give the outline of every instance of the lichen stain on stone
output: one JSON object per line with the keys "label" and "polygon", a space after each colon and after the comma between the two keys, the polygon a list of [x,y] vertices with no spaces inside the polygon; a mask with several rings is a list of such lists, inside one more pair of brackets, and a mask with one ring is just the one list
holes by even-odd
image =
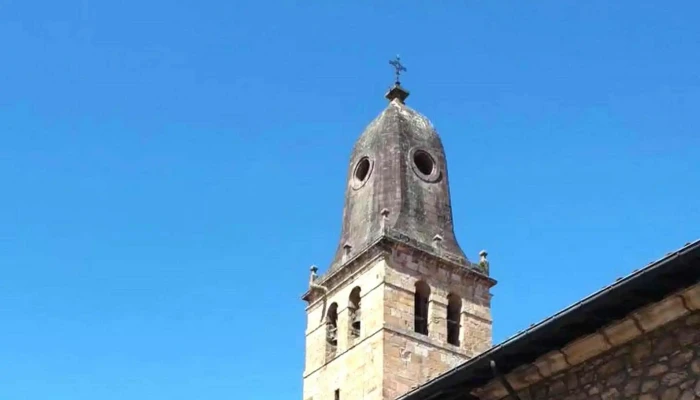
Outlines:
{"label": "lichen stain on stone", "polygon": [[[399,237],[406,237],[409,243],[432,250],[434,246],[432,238],[438,233],[442,236],[440,251],[443,257],[467,260],[454,235],[444,150],[440,139],[428,118],[395,99],[369,124],[356,142],[350,159],[341,237],[330,271],[341,267],[348,255],[344,245],[350,243],[354,252],[361,251],[377,238],[392,232]],[[427,181],[419,176],[414,167],[415,161],[410,155],[416,148],[425,151],[433,158],[439,172],[438,179]],[[360,190],[355,190],[352,186],[353,172],[357,162],[363,157],[369,157],[373,165],[372,174]],[[391,213],[386,219],[379,211],[385,208]]]}
{"label": "lichen stain on stone", "polygon": [[435,128],[428,118],[407,106],[397,101],[392,101],[390,104],[395,107],[401,116],[414,127],[419,128],[415,132],[424,137],[429,137],[431,132],[435,136]]}

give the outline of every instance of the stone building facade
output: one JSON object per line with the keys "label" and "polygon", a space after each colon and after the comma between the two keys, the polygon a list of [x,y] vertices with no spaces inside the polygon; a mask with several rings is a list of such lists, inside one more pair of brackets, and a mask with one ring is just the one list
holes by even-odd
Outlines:
{"label": "stone building facade", "polygon": [[317,276],[313,267],[308,291],[303,297],[307,304],[306,351],[303,390],[304,400],[392,399],[451,369],[491,347],[490,289],[496,282],[488,276],[488,264],[485,251],[477,263],[470,262],[460,248],[453,230],[446,161],[441,141],[430,121],[403,103],[409,93],[397,84],[387,94],[389,105],[363,132],[352,151],[348,173],[341,237],[335,258],[325,274]]}
{"label": "stone building facade", "polygon": [[446,160],[440,139],[429,120],[404,104],[409,93],[397,83],[387,94],[389,105],[363,132],[352,151],[348,172],[341,238],[332,263],[322,276],[312,267],[308,290],[302,298],[307,302],[306,350],[303,383],[303,400],[610,400],[627,399],[650,400],[700,400],[700,242],[691,243],[500,344],[492,346],[491,289],[496,283],[490,276],[486,251],[473,263],[464,254],[454,234]]}

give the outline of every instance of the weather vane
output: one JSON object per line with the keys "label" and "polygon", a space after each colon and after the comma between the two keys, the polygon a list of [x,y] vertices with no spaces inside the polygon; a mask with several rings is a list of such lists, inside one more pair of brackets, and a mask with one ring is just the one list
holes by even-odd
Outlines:
{"label": "weather vane", "polygon": [[400,84],[400,76],[401,72],[404,72],[408,70],[401,64],[401,61],[399,55],[396,55],[395,59],[394,60],[390,60],[389,63],[390,64],[395,68],[395,73],[396,79],[395,83],[398,87]]}

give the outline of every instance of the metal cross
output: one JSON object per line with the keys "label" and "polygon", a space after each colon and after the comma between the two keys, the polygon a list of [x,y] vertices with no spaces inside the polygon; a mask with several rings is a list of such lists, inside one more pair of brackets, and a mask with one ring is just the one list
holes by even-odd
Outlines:
{"label": "metal cross", "polygon": [[395,69],[396,82],[395,80],[396,85],[400,85],[400,80],[399,80],[401,72],[403,71],[404,72],[408,70],[401,64],[401,63],[399,55],[397,55],[394,60],[390,60],[388,64],[391,64]]}

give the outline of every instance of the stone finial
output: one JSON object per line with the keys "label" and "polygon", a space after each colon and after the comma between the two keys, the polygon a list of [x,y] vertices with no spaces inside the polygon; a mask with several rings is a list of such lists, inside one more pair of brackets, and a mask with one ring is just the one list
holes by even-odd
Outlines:
{"label": "stone finial", "polygon": [[391,87],[385,95],[385,98],[390,101],[397,100],[401,103],[404,103],[410,93],[405,89],[399,85],[395,85]]}
{"label": "stone finial", "polygon": [[349,243],[345,243],[343,246],[343,255],[342,260],[343,262],[347,260],[349,258],[352,248],[352,247]]}
{"label": "stone finial", "polygon": [[479,262],[479,266],[482,272],[488,275],[489,271],[489,262],[487,258],[488,254],[489,253],[485,250],[481,250],[479,254],[480,258]]}
{"label": "stone finial", "polygon": [[324,286],[315,283],[317,276],[318,267],[314,265],[313,264],[310,268],[309,289],[310,291],[319,290],[326,294],[328,293],[328,289]]}
{"label": "stone finial", "polygon": [[383,219],[388,219],[388,217],[390,213],[389,209],[385,208],[383,208],[380,213]]}
{"label": "stone finial", "polygon": [[381,219],[380,221],[382,233],[386,232],[386,224],[390,213],[389,209],[385,208],[384,208],[380,211]]}
{"label": "stone finial", "polygon": [[316,281],[318,268],[316,265],[311,265],[310,270],[310,281],[309,279],[310,284]]}

